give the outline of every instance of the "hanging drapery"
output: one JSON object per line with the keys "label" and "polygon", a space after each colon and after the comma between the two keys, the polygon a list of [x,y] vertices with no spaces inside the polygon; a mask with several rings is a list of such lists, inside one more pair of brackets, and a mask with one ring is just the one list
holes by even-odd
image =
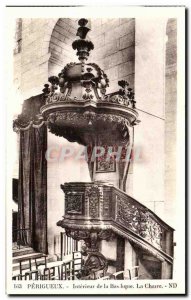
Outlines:
{"label": "hanging drapery", "polygon": [[[20,138],[19,176],[18,201],[18,239],[20,244],[31,246],[37,252],[47,253],[47,163],[45,155],[47,148],[47,127],[43,120],[38,117],[35,121],[30,121],[26,124],[27,118],[22,114],[14,123],[14,129],[19,132]],[[28,111],[32,111],[29,108]],[[37,112],[33,112],[34,115]]]}
{"label": "hanging drapery", "polygon": [[45,253],[47,252],[47,165],[45,156],[47,145],[47,131],[46,124],[38,128],[34,128],[32,125],[28,130],[20,130],[20,150],[19,173],[19,201],[18,205],[19,211],[19,215],[18,224],[21,237],[21,242],[27,243],[37,251]]}

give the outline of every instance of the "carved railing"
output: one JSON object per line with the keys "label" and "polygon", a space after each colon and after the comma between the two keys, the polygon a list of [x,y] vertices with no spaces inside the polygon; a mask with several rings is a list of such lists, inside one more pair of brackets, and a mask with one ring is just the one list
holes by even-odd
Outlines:
{"label": "carved railing", "polygon": [[150,251],[161,259],[166,259],[172,263],[173,251],[173,229],[163,221],[153,212],[143,205],[122,191],[109,184],[105,184],[102,182],[96,182],[94,183],[67,183],[61,186],[65,194],[65,215],[63,220],[58,222],[58,225],[67,228],[79,229],[83,230],[90,229],[112,229],[117,234],[122,235],[146,250]]}
{"label": "carved railing", "polygon": [[132,231],[136,235],[150,244],[156,248],[164,252],[172,257],[173,255],[173,229],[163,221],[153,212],[145,206],[123,192],[117,189],[113,188],[113,200],[115,204],[115,210],[114,214],[116,223],[125,227]]}

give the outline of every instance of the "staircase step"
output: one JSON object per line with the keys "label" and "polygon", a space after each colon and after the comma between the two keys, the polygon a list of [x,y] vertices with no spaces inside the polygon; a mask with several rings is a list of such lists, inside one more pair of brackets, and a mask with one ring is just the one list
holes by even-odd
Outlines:
{"label": "staircase step", "polygon": [[[22,265],[23,273],[28,270],[29,270],[30,266],[28,261],[24,261],[23,263],[22,261]],[[17,273],[19,274],[20,268],[20,264],[18,263],[13,263],[12,266],[12,270],[15,271],[13,272],[18,271]],[[43,263],[44,263],[44,258],[38,258],[40,259],[36,259],[36,261],[38,264]],[[31,263],[32,269],[35,269],[35,261],[32,261]],[[49,262],[49,258],[47,258],[47,262]]]}
{"label": "staircase step", "polygon": [[35,253],[34,249],[30,247],[24,247],[26,248],[17,249],[13,250],[12,256],[14,257],[23,256],[21,255],[26,255],[30,254]]}
{"label": "staircase step", "polygon": [[26,258],[26,260],[33,259],[37,259],[42,257],[39,257],[44,255],[44,254],[36,252],[30,254],[26,254],[18,256],[12,258],[12,263],[15,264],[13,263],[18,263],[20,259],[23,259],[23,262]]}

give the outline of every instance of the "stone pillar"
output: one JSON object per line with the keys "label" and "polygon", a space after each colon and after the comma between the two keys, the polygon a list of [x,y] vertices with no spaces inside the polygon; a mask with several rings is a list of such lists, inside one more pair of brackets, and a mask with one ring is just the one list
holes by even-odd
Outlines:
{"label": "stone pillar", "polygon": [[[113,238],[115,239],[108,241],[104,241],[106,240],[101,241],[100,246],[100,251],[106,258],[108,262],[108,272],[112,274],[116,272],[116,268],[117,250],[117,238]],[[112,248],[112,252],[111,250]]]}
{"label": "stone pillar", "polygon": [[126,240],[125,238],[125,254],[124,265],[124,269],[126,272],[126,276],[130,275],[129,274],[127,271],[127,269],[132,269],[133,266],[137,265],[137,258],[136,253],[133,247],[127,238]]}

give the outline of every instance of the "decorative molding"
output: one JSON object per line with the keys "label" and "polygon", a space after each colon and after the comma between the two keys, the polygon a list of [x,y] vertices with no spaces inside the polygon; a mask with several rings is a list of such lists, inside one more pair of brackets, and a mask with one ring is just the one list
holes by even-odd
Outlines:
{"label": "decorative molding", "polygon": [[[112,222],[110,223],[112,224],[107,224],[107,225],[103,223],[101,226],[102,230],[108,230],[112,231],[114,235],[110,237],[112,238],[111,239],[115,237],[117,235],[121,236],[126,239],[128,239],[133,243],[134,243],[139,247],[145,251],[149,253],[160,260],[161,261],[165,261],[166,259],[169,263],[173,264],[173,258],[162,250],[156,247],[152,244],[148,244],[148,242],[144,239],[140,239],[137,235],[137,237],[133,235],[132,231],[126,231],[123,229],[119,228],[117,222],[116,224]],[[84,228],[80,229],[79,229],[80,227],[79,225],[71,224],[73,225],[68,225],[72,230],[76,232],[75,236],[77,237],[78,235],[78,230],[82,232],[86,231],[86,234],[88,230],[98,231],[100,230],[100,225],[93,225],[92,224],[91,229],[88,229],[89,226],[81,226],[82,227]],[[57,222],[57,225],[62,227],[62,225],[63,221],[62,220]],[[67,225],[64,225],[63,227],[68,229]],[[74,238],[71,234],[70,237]],[[82,234],[85,236],[85,233]],[[82,237],[81,240],[83,240]]]}
{"label": "decorative molding", "polygon": [[61,120],[76,121],[76,122],[80,120],[87,121],[88,124],[90,120],[91,121],[93,122],[103,120],[101,121],[112,123],[116,123],[125,127],[131,126],[126,118],[118,115],[110,114],[105,114],[103,113],[97,114],[94,112],[87,111],[83,113],[73,112],[56,112],[49,114],[47,121],[51,123],[55,123],[57,120]]}
{"label": "decorative molding", "polygon": [[[117,127],[117,133],[113,137],[113,143],[123,144],[127,144],[129,140],[129,130],[128,126],[131,126],[128,119],[120,115],[111,114],[107,113],[101,113],[97,114],[94,112],[89,110],[81,113],[79,112],[60,111],[54,112],[49,114],[47,121],[48,127],[51,132],[58,136],[62,136],[66,138],[70,141],[77,141],[81,144],[86,145],[90,144],[97,138],[89,135],[88,129],[93,128],[97,131],[97,136],[101,131],[101,124],[106,123],[107,126],[113,126]],[[74,125],[75,123],[80,125],[84,128],[82,136],[81,131],[76,134],[75,133],[77,130]],[[113,167],[109,165],[107,168],[109,171],[108,167],[112,167],[111,171],[115,170],[114,164],[112,163]],[[107,141],[107,137],[103,137],[102,144]],[[101,171],[101,165],[96,169]],[[70,130],[67,126],[71,126]]]}
{"label": "decorative molding", "polygon": [[75,240],[82,240],[86,242],[89,246],[89,251],[95,251],[93,250],[97,249],[97,242],[98,242],[102,240],[108,240],[106,241],[112,240],[115,236],[112,230],[110,229],[104,229],[100,228],[96,230],[94,228],[94,230],[86,228],[87,229],[81,229],[65,228],[67,236],[72,238]]}
{"label": "decorative molding", "polygon": [[110,205],[111,193],[109,192],[105,193],[104,193],[103,208],[103,217],[105,218],[109,218],[111,214],[110,211]]}
{"label": "decorative molding", "polygon": [[78,241],[82,240],[86,240],[90,238],[90,233],[89,231],[81,230],[77,230],[77,229],[75,230],[67,228],[65,228],[66,234],[69,237],[73,238],[74,240],[78,240]]}
{"label": "decorative molding", "polygon": [[103,193],[101,188],[96,185],[92,185],[92,186],[86,188],[85,191],[85,201],[88,202],[89,213],[89,217],[93,218],[95,219],[100,217],[100,197],[102,193]]}

